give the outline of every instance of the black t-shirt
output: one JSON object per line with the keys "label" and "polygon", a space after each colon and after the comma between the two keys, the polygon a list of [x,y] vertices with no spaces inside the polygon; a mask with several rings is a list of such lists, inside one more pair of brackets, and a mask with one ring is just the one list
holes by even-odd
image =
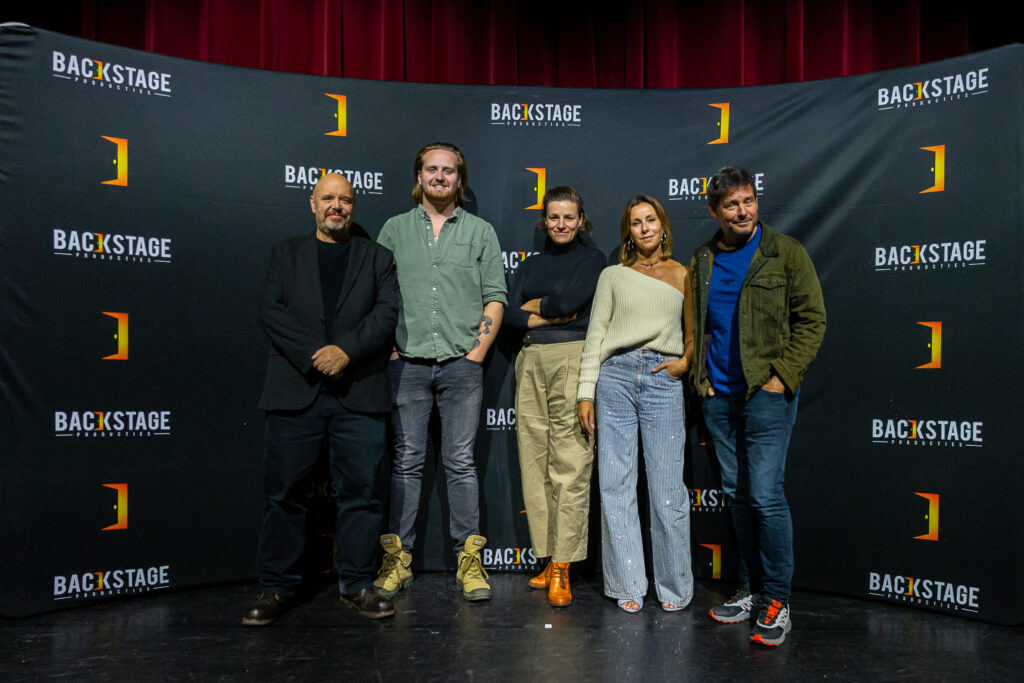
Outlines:
{"label": "black t-shirt", "polygon": [[336,243],[329,243],[317,240],[320,279],[324,309],[323,317],[325,329],[326,340],[328,344],[334,343],[333,326],[341,288],[345,275],[349,245],[348,241]]}

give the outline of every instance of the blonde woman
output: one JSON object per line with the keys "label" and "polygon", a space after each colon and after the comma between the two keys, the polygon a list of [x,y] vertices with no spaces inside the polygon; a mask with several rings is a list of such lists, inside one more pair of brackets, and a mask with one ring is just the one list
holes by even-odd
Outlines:
{"label": "blonde woman", "polygon": [[679,611],[692,599],[689,521],[690,498],[683,480],[685,432],[682,382],[693,357],[693,326],[688,269],[671,258],[672,232],[662,204],[650,195],[637,195],[626,204],[620,223],[620,264],[604,269],[597,286],[581,363],[577,411],[580,424],[587,433],[598,435],[598,464],[602,510],[602,552],[605,592],[627,613],[641,610],[648,588],[637,502],[638,430],[642,439],[649,492],[652,544],[656,595],[664,611]]}

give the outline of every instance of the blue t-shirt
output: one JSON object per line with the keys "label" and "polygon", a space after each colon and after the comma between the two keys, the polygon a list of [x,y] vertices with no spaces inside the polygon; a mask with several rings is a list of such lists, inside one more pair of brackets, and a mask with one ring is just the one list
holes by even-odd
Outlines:
{"label": "blue t-shirt", "polygon": [[738,304],[741,287],[751,262],[760,243],[762,233],[758,224],[756,232],[744,246],[735,251],[725,251],[715,247],[708,301],[708,329],[710,336],[708,359],[709,380],[716,392],[724,394],[742,393],[746,391],[746,383],[742,368],[739,343]]}

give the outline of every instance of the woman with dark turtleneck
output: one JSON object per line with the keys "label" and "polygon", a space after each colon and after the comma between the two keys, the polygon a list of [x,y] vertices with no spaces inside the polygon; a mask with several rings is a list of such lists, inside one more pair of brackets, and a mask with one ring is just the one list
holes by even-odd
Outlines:
{"label": "woman with dark turtleneck", "polygon": [[551,189],[544,196],[538,228],[548,233],[544,252],[532,256],[520,265],[511,286],[504,324],[524,331],[524,344],[515,364],[518,443],[523,492],[534,554],[539,558],[551,558],[543,572],[529,581],[531,588],[547,589],[550,605],[563,608],[572,602],[569,574],[570,563],[586,559],[591,471],[594,450],[577,423],[576,399],[580,360],[589,321],[591,301],[606,259],[600,251],[579,238],[592,227],[583,210],[583,200],[573,188],[564,186]]}

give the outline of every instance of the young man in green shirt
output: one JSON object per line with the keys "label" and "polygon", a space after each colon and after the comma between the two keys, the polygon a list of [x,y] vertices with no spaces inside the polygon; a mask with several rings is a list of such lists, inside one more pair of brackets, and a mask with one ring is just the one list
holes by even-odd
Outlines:
{"label": "young man in green shirt", "polygon": [[395,450],[391,480],[389,533],[380,539],[386,554],[375,585],[387,597],[413,582],[410,567],[431,412],[436,399],[441,421],[441,456],[447,483],[451,534],[458,557],[458,581],[467,600],[487,600],[491,594],[479,553],[486,542],[479,530],[479,490],[473,452],[482,400],[482,363],[498,332],[507,300],[503,263],[497,238],[491,224],[463,210],[467,173],[465,159],[460,149],[448,143],[433,143],[419,150],[414,163],[413,209],[387,220],[377,241],[394,253],[403,305],[396,332],[396,351],[387,367],[392,391]]}

